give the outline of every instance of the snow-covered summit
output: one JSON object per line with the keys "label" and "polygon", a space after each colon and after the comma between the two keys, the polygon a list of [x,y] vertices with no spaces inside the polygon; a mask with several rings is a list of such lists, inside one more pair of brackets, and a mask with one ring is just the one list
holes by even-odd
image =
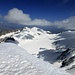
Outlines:
{"label": "snow-covered summit", "polygon": [[28,39],[33,40],[31,39],[35,38],[40,35],[50,34],[52,32],[46,31],[45,31],[42,29],[36,27],[30,28],[27,27],[23,28],[23,29],[20,33],[15,36],[22,39]]}
{"label": "snow-covered summit", "polygon": [[54,51],[55,47],[52,43],[53,43],[55,39],[53,38],[57,38],[57,34],[51,34],[51,32],[47,31],[45,31],[42,29],[36,27],[30,28],[26,27],[19,33],[14,35],[14,38],[20,43],[18,45],[24,49],[26,49],[28,53],[29,52],[31,54],[38,54],[41,48],[42,50],[43,48],[46,49],[50,50],[48,49],[53,49]]}

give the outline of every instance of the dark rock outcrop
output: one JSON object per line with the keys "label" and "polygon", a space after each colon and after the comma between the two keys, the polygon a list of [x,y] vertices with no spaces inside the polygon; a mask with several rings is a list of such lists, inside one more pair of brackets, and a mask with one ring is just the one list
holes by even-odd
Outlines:
{"label": "dark rock outcrop", "polygon": [[5,40],[5,42],[9,42],[14,41],[16,40],[12,37],[6,37]]}
{"label": "dark rock outcrop", "polygon": [[75,56],[70,57],[72,58],[66,59],[62,62],[61,68],[62,67],[67,66],[73,62],[74,62]]}

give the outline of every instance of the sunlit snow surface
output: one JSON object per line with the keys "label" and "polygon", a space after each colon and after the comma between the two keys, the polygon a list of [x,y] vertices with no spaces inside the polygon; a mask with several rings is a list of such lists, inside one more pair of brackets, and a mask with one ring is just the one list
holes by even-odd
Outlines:
{"label": "sunlit snow surface", "polygon": [[49,50],[50,49],[56,50],[55,49],[55,45],[51,44],[55,41],[55,38],[57,38],[57,34],[52,34],[48,31],[45,31],[41,29],[35,27],[31,28],[26,28],[28,27],[24,28],[20,33],[14,35],[14,38],[20,43],[18,45],[24,49],[26,49],[28,53],[33,54],[37,54],[41,51],[40,50],[44,48]]}
{"label": "sunlit snow surface", "polygon": [[26,50],[24,50],[16,45],[11,43],[4,43],[0,44],[0,75],[69,75],[67,72],[60,70],[59,69],[54,67],[50,64],[41,60],[40,60],[37,58],[33,56],[26,52]]}

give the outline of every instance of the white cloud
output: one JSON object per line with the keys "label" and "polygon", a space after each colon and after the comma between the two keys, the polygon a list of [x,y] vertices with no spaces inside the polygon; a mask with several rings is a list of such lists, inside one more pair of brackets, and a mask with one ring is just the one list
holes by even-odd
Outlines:
{"label": "white cloud", "polygon": [[12,8],[14,9],[9,10],[8,14],[4,17],[4,19],[11,23],[15,23],[25,25],[40,25],[45,26],[50,25],[48,26],[54,25],[58,26],[59,28],[62,27],[60,28],[71,29],[75,29],[75,16],[70,17],[67,19],[60,21],[51,22],[44,19],[37,19],[37,18],[33,20],[31,18],[29,15],[29,14],[24,13],[23,11],[16,8]]}
{"label": "white cloud", "polygon": [[31,21],[30,24],[33,25],[43,25],[41,26],[46,25],[51,25],[51,22],[48,21],[44,19],[35,19]]}
{"label": "white cloud", "polygon": [[23,11],[16,8],[12,8],[14,9],[9,10],[8,14],[4,17],[4,19],[11,23],[15,23],[25,25],[50,25],[52,23],[44,19],[37,19],[31,20],[30,16],[28,15],[30,14],[23,13]]}
{"label": "white cloud", "polygon": [[23,13],[23,11],[21,10],[16,9],[18,8],[14,8],[10,10],[9,9],[8,15],[7,15],[3,18],[6,19],[8,22],[21,24],[22,22],[26,22],[31,21],[31,19],[28,14]]}
{"label": "white cloud", "polygon": [[70,17],[67,19],[60,21],[56,21],[52,24],[54,25],[58,25],[56,26],[61,27],[67,29],[75,29],[75,16],[71,16],[73,17]]}

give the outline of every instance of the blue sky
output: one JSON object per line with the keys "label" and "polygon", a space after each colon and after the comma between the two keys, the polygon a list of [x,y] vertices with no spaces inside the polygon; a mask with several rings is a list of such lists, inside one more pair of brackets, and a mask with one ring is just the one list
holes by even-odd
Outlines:
{"label": "blue sky", "polygon": [[0,22],[3,23],[10,23],[18,25],[18,24],[21,25],[28,25],[43,26],[57,26],[59,28],[71,29],[75,29],[75,0],[0,0]]}
{"label": "blue sky", "polygon": [[60,21],[61,20],[67,19],[68,17],[73,16],[75,15],[75,0],[0,0],[0,14],[2,15],[6,15],[10,9],[15,8],[17,8],[21,10],[25,13],[29,14],[32,19],[38,18],[43,19],[45,19],[49,21],[53,21],[51,22],[58,20]]}

